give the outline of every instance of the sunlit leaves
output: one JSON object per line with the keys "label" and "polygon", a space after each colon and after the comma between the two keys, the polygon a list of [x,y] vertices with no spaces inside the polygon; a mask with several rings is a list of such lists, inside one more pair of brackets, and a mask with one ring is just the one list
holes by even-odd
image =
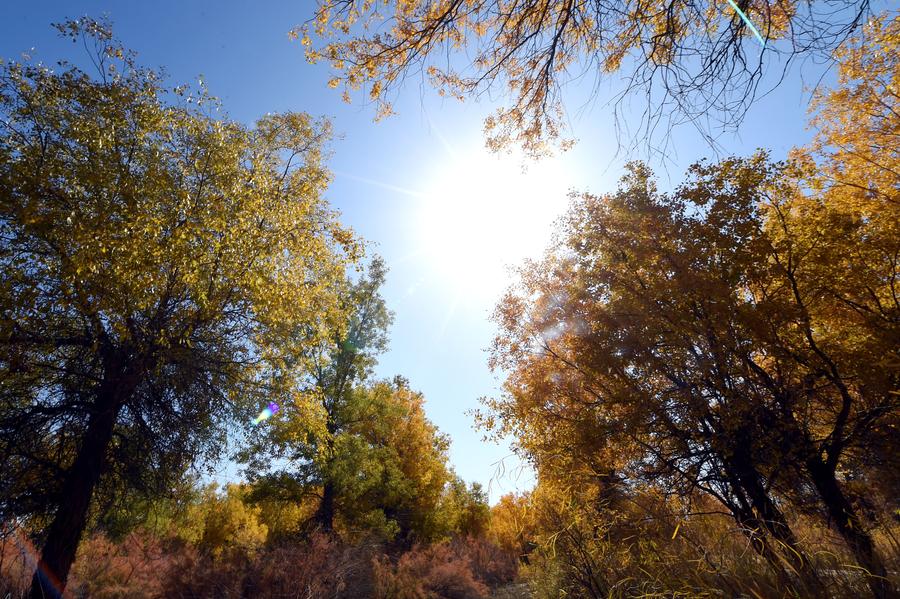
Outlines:
{"label": "sunlit leaves", "polygon": [[[768,43],[761,51],[753,45],[752,32],[727,3],[703,1],[651,3],[640,0],[610,0],[599,3],[493,0],[400,0],[392,2],[327,0],[319,2],[314,18],[294,31],[294,37],[302,37],[308,62],[328,62],[338,74],[328,85],[343,85],[346,93],[365,87],[379,117],[390,114],[393,94],[408,75],[426,76],[441,94],[461,99],[478,96],[489,90],[499,90],[509,101],[484,122],[489,147],[498,149],[517,144],[533,155],[546,153],[556,144],[566,145],[561,88],[583,77],[597,81],[605,74],[623,70],[627,91],[643,91],[648,103],[641,132],[650,135],[663,118],[674,122],[714,114],[725,126],[738,124],[753,98],[763,71],[763,54],[782,51],[789,55],[833,50],[864,15],[865,4],[850,1],[839,7],[824,3],[799,4],[788,1],[752,1],[739,4]],[[312,43],[310,35],[325,39],[322,46]],[[783,50],[772,49],[780,41]]]}
{"label": "sunlit leaves", "polygon": [[896,415],[898,372],[895,356],[898,306],[896,294],[898,242],[879,235],[876,217],[860,217],[834,188],[819,196],[808,163],[772,163],[762,156],[694,165],[688,180],[672,194],[659,194],[646,166],[632,165],[618,192],[600,197],[588,194],[574,198],[569,217],[561,227],[560,241],[543,261],[523,266],[520,282],[498,306],[496,316],[501,331],[494,344],[493,365],[507,374],[504,395],[486,401],[489,411],[480,422],[500,435],[513,434],[519,450],[536,464],[541,479],[576,485],[612,470],[633,483],[657,483],[668,492],[689,495],[699,488],[718,498],[740,517],[740,497],[753,495],[754,479],[790,495],[796,488],[780,478],[791,467],[798,473],[822,459],[832,468],[854,469],[873,433]]}
{"label": "sunlit leaves", "polygon": [[[154,485],[164,487],[166,475],[180,475],[185,465],[221,448],[223,424],[236,415],[255,414],[269,400],[287,401],[312,362],[299,359],[342,315],[336,296],[347,265],[360,254],[356,240],[339,222],[320,195],[330,179],[324,165],[331,125],[301,113],[268,115],[251,127],[215,115],[218,104],[202,86],[167,88],[158,73],[138,66],[133,55],[114,40],[106,23],[83,19],[59,25],[60,31],[89,48],[97,71],[88,73],[63,61],[57,70],[29,62],[5,64],[0,72],[0,423],[3,457],[22,451],[27,467],[68,466],[102,384],[125,390],[115,406],[117,431],[109,449],[111,472],[135,483],[157,470],[162,473]],[[29,490],[4,486],[2,492],[24,494]],[[17,356],[28,356],[25,370]],[[40,448],[40,439],[55,441]]]}

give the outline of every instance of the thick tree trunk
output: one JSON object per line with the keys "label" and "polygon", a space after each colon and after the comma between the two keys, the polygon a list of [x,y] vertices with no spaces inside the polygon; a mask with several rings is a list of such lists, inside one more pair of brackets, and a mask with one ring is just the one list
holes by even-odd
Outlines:
{"label": "thick tree trunk", "polygon": [[862,526],[853,506],[844,494],[832,469],[815,456],[807,460],[807,468],[815,487],[827,510],[830,519],[860,566],[868,572],[868,582],[874,596],[878,599],[894,599],[900,596],[887,579],[884,563],[875,549],[872,538]]}
{"label": "thick tree trunk", "polygon": [[742,533],[746,536],[752,547],[769,565],[782,585],[786,587],[793,587],[790,578],[778,553],[773,549],[771,541],[764,528],[757,518],[751,513],[736,513],[735,519],[739,526]]}
{"label": "thick tree trunk", "polygon": [[323,485],[323,494],[318,508],[316,514],[316,520],[321,530],[328,533],[332,532],[334,528],[335,504],[335,489],[333,484],[326,481]]}
{"label": "thick tree trunk", "polygon": [[[863,527],[851,503],[844,494],[836,477],[834,467],[822,460],[822,452],[810,439],[807,433],[796,421],[789,410],[785,410],[784,419],[788,442],[793,446],[801,448],[802,453],[805,457],[804,464],[815,488],[826,509],[829,518],[847,545],[857,563],[868,572],[868,582],[874,596],[878,599],[892,599],[900,597],[887,578],[884,563],[876,551],[872,538]],[[837,464],[837,456],[832,461]]]}
{"label": "thick tree trunk", "polygon": [[[124,398],[133,392],[135,385],[129,377],[107,376],[96,392],[96,401],[78,452],[72,465],[67,471],[61,492],[61,500],[47,534],[37,569],[34,574],[29,594],[30,599],[62,598],[70,569],[75,559],[77,549],[86,525],[92,496],[106,464],[107,451],[111,441],[115,424]],[[117,373],[121,373],[121,368],[116,368]]]}

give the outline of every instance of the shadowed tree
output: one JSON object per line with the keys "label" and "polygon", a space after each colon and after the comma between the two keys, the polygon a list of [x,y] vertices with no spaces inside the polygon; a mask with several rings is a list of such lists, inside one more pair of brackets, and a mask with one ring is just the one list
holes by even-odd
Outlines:
{"label": "shadowed tree", "polygon": [[511,372],[505,397],[488,403],[493,412],[481,415],[484,426],[513,433],[540,471],[588,475],[613,467],[628,480],[651,480],[686,496],[699,487],[725,504],[776,570],[784,557],[802,572],[807,561],[798,550],[779,556],[778,547],[796,545],[780,507],[786,500],[805,509],[810,503],[840,533],[878,597],[895,595],[859,507],[862,498],[852,490],[861,482],[891,497],[896,480],[889,463],[897,451],[896,424],[900,411],[900,304],[896,293],[900,236],[897,94],[898,16],[873,19],[839,54],[839,86],[814,100],[816,139],[788,164],[771,164],[762,157],[693,166],[691,179],[672,194],[658,194],[646,168],[637,165],[616,195],[577,197],[558,244],[544,261],[523,268],[521,285],[502,302],[497,313],[502,330],[495,347],[494,364]]}
{"label": "shadowed tree", "polygon": [[335,292],[347,262],[357,254],[356,243],[319,196],[329,179],[321,163],[329,126],[298,113],[267,116],[251,128],[213,115],[216,103],[203,91],[164,87],[157,72],[137,67],[134,56],[113,40],[107,24],[84,19],[57,26],[62,33],[92,49],[93,76],[64,61],[55,70],[41,64],[6,63],[0,71],[0,519],[18,521],[36,532],[43,545],[30,596],[56,596],[63,588],[83,530],[104,489],[140,488],[157,494],[181,476],[186,465],[217,454],[232,416],[249,419],[261,402],[290,395],[305,364],[291,358],[301,354],[296,346],[314,342],[339,311]]}
{"label": "shadowed tree", "polygon": [[[507,400],[491,404],[538,462],[539,470],[580,473],[589,479],[620,471],[627,481],[651,481],[687,498],[697,487],[719,498],[758,551],[787,582],[778,545],[790,545],[787,557],[802,556],[793,534],[768,491],[753,443],[761,417],[751,388],[734,389],[730,374],[741,367],[728,353],[734,319],[717,292],[728,294],[728,283],[739,279],[742,265],[720,266],[707,252],[709,240],[693,228],[682,198],[659,197],[645,167],[635,165],[619,193],[601,199],[588,195],[575,203],[565,225],[562,244],[551,257],[524,270],[521,289],[502,303],[497,312],[503,334],[497,339],[495,365],[510,370]],[[754,179],[748,176],[734,194],[752,203]],[[801,557],[794,566],[802,570],[805,560]]]}
{"label": "shadowed tree", "polygon": [[[521,285],[497,309],[501,332],[495,350],[495,365],[510,372],[505,397],[488,403],[495,414],[484,422],[518,438],[520,446],[542,467],[566,471],[616,469],[628,480],[656,482],[687,497],[697,487],[720,499],[761,553],[777,571],[784,560],[801,573],[809,566],[773,494],[807,484],[869,578],[875,596],[888,596],[884,565],[838,474],[853,452],[864,452],[871,432],[898,413],[896,341],[898,305],[892,291],[896,283],[897,239],[891,252],[868,252],[867,227],[877,227],[875,219],[849,221],[816,194],[807,195],[798,183],[804,171],[759,157],[692,167],[692,178],[672,195],[658,193],[646,168],[635,165],[618,194],[577,198],[561,232],[560,245],[543,261],[523,268]],[[844,260],[860,260],[848,276]],[[808,572],[807,584],[817,585],[814,573]]]}

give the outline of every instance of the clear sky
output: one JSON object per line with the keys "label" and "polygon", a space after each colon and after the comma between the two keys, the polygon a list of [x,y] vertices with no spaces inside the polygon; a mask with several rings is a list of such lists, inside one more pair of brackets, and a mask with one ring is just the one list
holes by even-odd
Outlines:
{"label": "clear sky", "polygon": [[[443,99],[413,76],[394,104],[398,115],[374,124],[372,108],[341,103],[339,91],[327,88],[328,69],[305,63],[301,45],[288,39],[288,31],[311,16],[311,1],[90,0],[71,1],[5,1],[0,8],[0,56],[10,59],[25,51],[48,63],[78,50],[57,37],[49,23],[83,15],[111,17],[117,35],[149,67],[165,66],[173,84],[194,81],[201,73],[211,92],[221,98],[229,116],[248,123],[268,112],[295,110],[330,117],[341,138],[334,141],[330,167],[336,175],[326,197],[342,214],[342,221],[371,243],[390,268],[384,297],[396,315],[390,351],[382,358],[377,374],[388,377],[401,373],[426,395],[428,417],[452,438],[451,463],[463,478],[490,486],[493,501],[502,493],[531,486],[530,474],[517,468],[508,446],[483,441],[466,412],[478,406],[478,397],[496,393],[500,382],[488,371],[486,350],[495,331],[488,317],[508,278],[506,265],[538,253],[547,241],[553,219],[565,208],[567,190],[612,191],[627,157],[617,156],[613,119],[604,104],[608,90],[602,86],[598,100],[582,111],[585,90],[571,90],[572,125],[579,144],[565,156],[532,166],[523,176],[515,158],[497,159],[483,150],[482,119],[493,107],[489,100],[461,102]],[[746,155],[763,146],[777,159],[810,138],[805,126],[808,95],[802,87],[817,80],[823,68],[811,64],[804,67],[805,83],[796,69],[776,91],[755,103],[738,135],[727,135],[718,140],[728,154]],[[672,131],[672,153],[665,168],[652,162],[665,189],[677,183],[687,164],[712,153],[689,128]],[[507,475],[498,477],[498,462],[505,458]],[[630,102],[639,110],[640,96]]]}

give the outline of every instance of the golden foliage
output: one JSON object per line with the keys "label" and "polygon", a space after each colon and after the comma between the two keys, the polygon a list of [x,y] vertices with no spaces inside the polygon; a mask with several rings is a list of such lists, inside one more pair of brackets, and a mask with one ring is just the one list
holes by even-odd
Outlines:
{"label": "golden foliage", "polygon": [[[557,143],[566,148],[573,140],[562,139],[564,115],[560,89],[580,77],[620,71],[624,67],[629,89],[645,88],[649,98],[654,83],[675,101],[685,117],[704,113],[708,108],[730,112],[737,123],[760,75],[756,50],[745,52],[743,40],[755,45],[751,31],[727,3],[698,0],[655,3],[642,0],[605,0],[598,3],[540,0],[525,3],[514,0],[399,0],[381,3],[374,0],[320,0],[313,20],[293,32],[303,39],[308,62],[327,61],[338,74],[328,85],[343,84],[346,93],[369,85],[368,97],[376,104],[378,118],[391,113],[390,96],[407,75],[418,71],[427,76],[442,96],[476,97],[496,84],[511,100],[484,122],[489,147],[499,149],[518,144],[530,155],[545,154]],[[817,13],[818,4],[800,7],[792,0],[751,0],[740,5],[770,45],[784,40],[794,54],[837,47],[849,29],[825,27],[818,19],[845,19],[852,25],[860,18],[853,9],[857,2],[847,1],[847,15],[834,11],[827,15]],[[311,33],[325,40],[321,47],[309,42]],[[444,61],[445,53],[455,58]]]}

